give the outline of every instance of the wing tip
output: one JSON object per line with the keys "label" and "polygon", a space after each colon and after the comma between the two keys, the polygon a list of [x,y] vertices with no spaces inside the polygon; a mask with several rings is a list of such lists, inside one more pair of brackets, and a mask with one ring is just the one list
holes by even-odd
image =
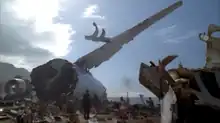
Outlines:
{"label": "wing tip", "polygon": [[177,8],[183,5],[183,1],[179,0],[181,1],[178,1],[170,5],[168,8],[172,6],[173,7]]}
{"label": "wing tip", "polygon": [[183,5],[183,1],[181,0],[179,1],[178,1],[174,4]]}

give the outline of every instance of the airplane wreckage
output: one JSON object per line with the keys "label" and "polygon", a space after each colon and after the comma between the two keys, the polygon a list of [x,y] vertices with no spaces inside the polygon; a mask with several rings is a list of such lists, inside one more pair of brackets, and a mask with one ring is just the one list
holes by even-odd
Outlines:
{"label": "airplane wreckage", "polygon": [[105,29],[102,29],[102,32],[100,36],[98,37],[99,30],[97,25],[94,21],[93,23],[94,28],[95,26],[95,32],[91,35],[87,36],[86,34],[85,38],[86,40],[90,40],[95,42],[99,42],[110,43],[111,39],[112,38],[108,38],[104,36],[106,35]]}
{"label": "airplane wreckage", "polygon": [[[120,34],[110,38],[108,38],[110,42],[105,44],[99,48],[78,59],[76,62],[72,63],[66,60],[62,59],[55,59],[48,61],[48,62],[33,69],[30,76],[31,78],[31,82],[38,98],[43,101],[52,101],[59,100],[62,94],[71,94],[77,97],[77,98],[81,98],[83,93],[88,89],[92,95],[95,94],[102,99],[106,99],[106,88],[96,79],[92,75],[89,71],[91,69],[98,66],[102,63],[108,60],[121,49],[122,49],[123,45],[128,43],[134,39],[138,35],[145,30],[163,18],[171,13],[182,5],[182,0],[173,4],[157,13],[153,15],[129,29],[125,31]],[[98,32],[94,32],[96,33],[92,36],[85,36],[85,38],[93,40],[93,38],[97,36]],[[21,82],[16,80],[17,83],[13,85],[12,83],[10,87],[20,87],[18,86],[13,86]],[[102,40],[104,38],[100,38],[105,36],[104,32],[99,38],[98,40]],[[8,95],[17,94],[13,92],[8,93]],[[4,86],[9,85],[7,83],[2,85],[4,91]],[[97,29],[97,26],[94,22],[93,24]],[[12,91],[14,89],[9,89]]]}
{"label": "airplane wreckage", "polygon": [[[219,31],[219,27],[215,25],[210,25],[207,34],[203,33],[199,34],[199,38],[203,41],[207,43],[207,63],[205,68],[199,69],[191,69],[185,68],[181,65],[177,68],[168,70],[164,69],[167,65],[178,56],[169,56],[164,59],[157,65],[151,61],[151,66],[141,62],[139,80],[142,85],[148,89],[158,97],[163,100],[162,106],[161,123],[170,123],[175,120],[179,123],[188,123],[203,122],[209,120],[217,121],[217,116],[220,116],[219,110],[220,106],[220,76],[219,71],[220,57],[219,53],[220,47],[218,40],[220,43],[220,38],[218,38],[211,36],[212,32]],[[1,84],[0,89],[3,94],[2,99],[5,100],[20,100],[30,94],[33,89],[35,92],[39,102],[48,103],[55,101],[59,102],[63,95],[70,95],[73,97],[80,99],[85,91],[89,90],[92,95],[97,95],[102,100],[107,100],[106,88],[96,79],[92,75],[89,71],[91,69],[98,66],[108,60],[122,48],[124,44],[126,44],[133,40],[139,34],[163,18],[171,13],[182,5],[182,1],[179,1],[153,15],[129,29],[113,37],[105,37],[105,30],[102,28],[102,34],[98,37],[98,28],[95,22],[93,24],[97,30],[90,36],[85,36],[85,40],[90,40],[96,42],[105,42],[106,44],[82,57],[73,63],[63,59],[55,59],[48,61],[48,62],[33,69],[30,76],[31,78],[31,82],[18,77]],[[203,120],[199,120],[200,117]]]}
{"label": "airplane wreckage", "polygon": [[220,26],[210,24],[208,28],[208,33],[200,33],[199,38],[206,43],[206,63],[204,68],[192,69],[184,68],[182,64],[177,68],[167,70],[164,68],[178,56],[174,55],[168,56],[161,61],[157,65],[150,60],[150,65],[144,64],[146,63],[141,63],[140,67],[139,80],[141,84],[155,94],[158,98],[163,99],[161,119],[161,123],[169,123],[177,119],[177,123],[197,123],[219,122],[220,110],[220,47],[220,39],[211,35],[215,32],[220,32]]}

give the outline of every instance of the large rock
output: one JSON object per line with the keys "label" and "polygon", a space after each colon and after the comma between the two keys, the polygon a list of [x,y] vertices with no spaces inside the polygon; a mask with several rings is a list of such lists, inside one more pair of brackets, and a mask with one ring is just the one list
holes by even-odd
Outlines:
{"label": "large rock", "polygon": [[75,88],[76,84],[78,80],[77,74],[74,68],[72,63],[68,62],[67,60],[61,59],[53,59],[48,62],[33,69],[30,76],[31,76],[32,83],[35,88],[36,94],[39,99],[43,101],[56,100],[58,100],[61,96],[62,93],[66,93],[65,94],[72,92]]}

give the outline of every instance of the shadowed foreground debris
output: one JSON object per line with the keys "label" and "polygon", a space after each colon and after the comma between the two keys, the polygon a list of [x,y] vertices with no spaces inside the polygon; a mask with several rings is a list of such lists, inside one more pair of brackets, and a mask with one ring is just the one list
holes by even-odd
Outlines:
{"label": "shadowed foreground debris", "polygon": [[[72,63],[68,62],[67,60],[59,59],[53,59],[46,63],[33,69],[31,73],[31,77],[32,83],[34,87],[38,98],[41,100],[47,101],[52,100],[59,100],[59,99],[63,93],[65,94],[69,93],[73,91],[76,85],[77,81],[77,74],[74,68],[73,67]],[[54,67],[55,65],[59,67]]]}

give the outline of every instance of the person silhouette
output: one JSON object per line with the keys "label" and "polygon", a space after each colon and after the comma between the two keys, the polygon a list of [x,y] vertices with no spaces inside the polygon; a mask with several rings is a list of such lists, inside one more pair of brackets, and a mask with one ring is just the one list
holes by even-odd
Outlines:
{"label": "person silhouette", "polygon": [[90,95],[88,90],[86,90],[86,92],[83,96],[83,103],[84,115],[84,119],[87,120],[89,119],[89,117],[91,105]]}

